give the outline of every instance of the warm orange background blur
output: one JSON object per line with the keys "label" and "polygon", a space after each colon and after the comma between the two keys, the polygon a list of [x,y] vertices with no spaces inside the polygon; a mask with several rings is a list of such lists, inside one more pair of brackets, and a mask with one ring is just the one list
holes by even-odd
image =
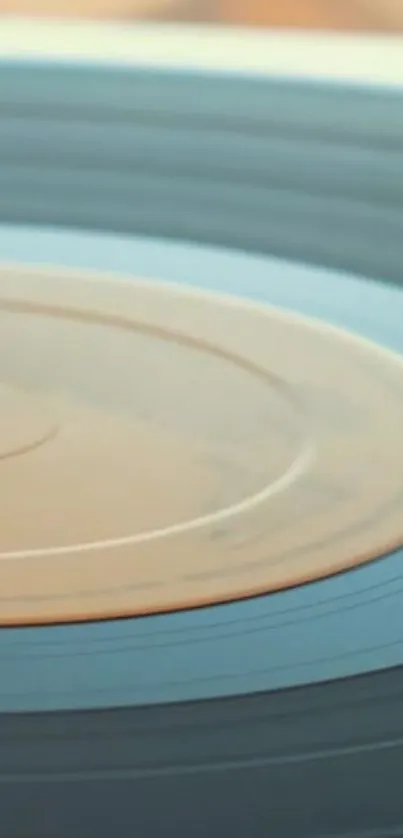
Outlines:
{"label": "warm orange background blur", "polygon": [[0,13],[73,17],[129,19],[190,20],[222,22],[265,27],[287,27],[361,31],[403,31],[403,0],[0,0]]}
{"label": "warm orange background blur", "polygon": [[403,0],[222,0],[224,17],[235,22],[263,26],[282,26],[321,29],[353,30],[384,30],[390,28],[403,28]]}

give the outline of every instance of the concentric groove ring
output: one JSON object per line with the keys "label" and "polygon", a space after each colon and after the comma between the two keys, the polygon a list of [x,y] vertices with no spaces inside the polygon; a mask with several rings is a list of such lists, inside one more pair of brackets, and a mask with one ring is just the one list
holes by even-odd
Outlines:
{"label": "concentric groove ring", "polygon": [[[27,317],[42,317],[56,320],[56,338],[60,340],[57,327],[65,321],[70,324],[77,323],[141,335],[156,342],[161,341],[168,347],[170,342],[182,351],[189,350],[238,370],[273,390],[274,395],[296,413],[301,413],[301,396],[295,392],[263,362],[233,349],[231,340],[228,348],[222,334],[218,344],[189,333],[191,320],[197,327],[201,304],[210,305],[211,313],[219,317],[222,306],[217,305],[218,298],[207,299],[200,296],[192,300],[187,293],[178,295],[179,287],[165,298],[162,324],[169,304],[174,299],[174,316],[181,312],[182,320],[181,328],[168,328],[160,323],[160,315],[154,313],[155,295],[150,292],[149,282],[124,285],[113,278],[105,300],[102,300],[105,282],[111,282],[111,278],[81,274],[75,276],[59,269],[57,286],[55,282],[54,272],[37,272],[21,269],[17,271],[9,266],[0,270],[1,289],[3,296],[0,300],[0,311],[10,319],[8,326],[11,339],[15,340],[16,323],[12,315]],[[262,474],[263,485],[244,498],[204,515],[133,535],[104,541],[90,541],[70,546],[51,546],[8,552],[0,551],[1,560],[8,559],[42,556],[60,556],[76,550],[81,552],[112,546],[135,545],[219,525],[260,505],[288,487],[298,472],[308,465],[314,454],[314,444],[304,439],[306,419],[300,416],[298,422],[296,454],[290,461],[289,450],[286,457],[290,462],[279,476],[266,485],[267,474]],[[20,301],[21,287],[29,294],[46,296],[51,288],[55,299],[62,299],[63,305],[47,305]],[[142,322],[139,318],[139,310],[145,307],[146,316],[150,321]],[[32,354],[35,350],[35,344],[28,332],[28,348]],[[21,374],[18,364],[14,361],[10,375]],[[96,304],[97,312],[87,309],[91,297]],[[123,297],[124,305],[119,304],[124,313],[114,313],[120,308],[116,296]],[[49,371],[41,372],[41,377],[49,385]],[[165,296],[166,288],[166,284],[160,286],[159,296]],[[108,298],[113,300],[113,314],[109,313]],[[74,307],[66,306],[66,298],[74,300]],[[195,303],[199,310],[196,317],[191,313]],[[80,292],[75,300],[73,288],[77,289],[77,281]],[[28,418],[26,409],[21,408],[22,418]],[[133,310],[130,317],[126,307],[131,305]],[[129,360],[136,362],[136,356],[132,353]],[[71,366],[73,362],[71,355],[67,361]],[[134,384],[132,372],[129,383]],[[158,300],[157,312],[162,307]],[[158,365],[153,372],[158,376]],[[106,314],[100,314],[103,305]],[[181,311],[185,305],[185,318]],[[23,360],[22,370],[24,375],[25,364]],[[85,299],[85,308],[80,308]],[[45,359],[40,355],[41,364]],[[53,342],[53,355],[56,348]],[[84,298],[82,292],[85,283]]]}

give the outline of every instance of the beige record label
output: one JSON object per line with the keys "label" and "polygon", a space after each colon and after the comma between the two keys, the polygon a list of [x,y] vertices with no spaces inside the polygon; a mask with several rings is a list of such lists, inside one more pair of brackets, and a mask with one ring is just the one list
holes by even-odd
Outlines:
{"label": "beige record label", "polygon": [[403,543],[403,364],[399,357],[345,333],[286,312],[157,283],[4,267],[0,273],[0,494],[2,517],[0,536],[0,623],[29,624],[155,613],[233,600],[285,588],[336,573],[380,556]]}

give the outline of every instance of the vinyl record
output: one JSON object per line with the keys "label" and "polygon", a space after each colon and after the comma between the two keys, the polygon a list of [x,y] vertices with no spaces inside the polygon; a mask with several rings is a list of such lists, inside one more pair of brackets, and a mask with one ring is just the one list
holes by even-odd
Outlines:
{"label": "vinyl record", "polygon": [[[403,736],[402,685],[402,522],[401,505],[402,317],[401,44],[393,40],[381,62],[382,42],[285,36],[241,35],[138,28],[132,33],[106,28],[30,26],[10,22],[1,36],[0,123],[0,370],[0,488],[3,508],[0,617],[0,794],[8,835],[72,836],[198,835],[220,831],[236,836],[403,835],[400,770]],[[186,43],[180,60],[177,38]]]}

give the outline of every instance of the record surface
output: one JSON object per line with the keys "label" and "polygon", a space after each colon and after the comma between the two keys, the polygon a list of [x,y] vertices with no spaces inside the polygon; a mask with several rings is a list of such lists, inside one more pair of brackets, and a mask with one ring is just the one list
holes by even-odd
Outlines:
{"label": "record surface", "polygon": [[[266,834],[268,818],[277,835],[310,838],[329,834],[328,823],[334,824],[333,835],[397,836],[401,833],[400,734],[402,728],[401,669],[382,670],[385,661],[398,662],[401,619],[401,552],[316,584],[227,606],[130,621],[35,629],[1,630],[2,707],[11,710],[0,718],[1,755],[0,775],[5,815],[15,827],[12,838],[33,823],[40,824],[42,834],[109,838],[114,829],[124,838],[131,836],[133,810],[144,829],[159,838],[169,830],[201,837],[219,821],[238,838],[247,832],[258,838]],[[400,350],[403,297],[398,290],[286,263],[177,244],[49,231],[33,231],[0,228],[0,244],[4,258],[39,263],[60,259],[72,269],[89,263],[117,274],[136,270],[152,284],[164,265],[167,277],[180,284],[189,276],[196,286],[220,288],[237,296],[247,293],[277,307],[312,315]],[[248,690],[294,683],[299,678],[304,687],[248,695]],[[356,678],[335,680],[333,675],[373,668],[376,661],[381,671]],[[178,698],[212,694],[232,695],[230,699],[176,703]],[[328,674],[334,680],[311,687],[306,684]],[[60,712],[61,708],[82,706],[87,712]],[[204,806],[206,814],[195,823],[194,814]],[[146,697],[158,706],[138,707]],[[37,706],[41,713],[14,713]],[[173,703],[161,706],[161,695]],[[158,795],[158,813],[152,801]]]}

